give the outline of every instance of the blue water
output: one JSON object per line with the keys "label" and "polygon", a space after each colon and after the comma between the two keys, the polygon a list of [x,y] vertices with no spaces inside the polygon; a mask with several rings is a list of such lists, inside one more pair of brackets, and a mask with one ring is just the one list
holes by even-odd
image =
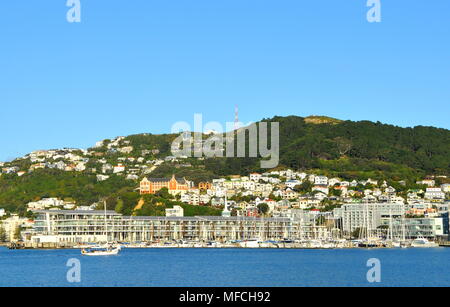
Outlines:
{"label": "blue water", "polygon": [[[378,286],[450,286],[450,249],[432,249],[328,250],[282,250],[212,249],[126,249],[118,256],[100,257],[82,257],[78,250],[19,250],[11,251],[0,247],[0,286],[189,286],[311,286],[375,286],[367,282],[366,274],[369,269],[366,265],[369,258],[378,258],[381,262],[381,282]],[[81,262],[81,283],[68,283],[66,276],[69,269],[66,265],[69,258],[78,258]]]}

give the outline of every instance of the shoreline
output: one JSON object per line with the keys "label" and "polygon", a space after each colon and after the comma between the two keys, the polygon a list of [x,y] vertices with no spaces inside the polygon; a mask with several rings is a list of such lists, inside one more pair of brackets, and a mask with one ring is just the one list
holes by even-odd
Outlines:
{"label": "shoreline", "polygon": [[[238,246],[230,247],[123,247],[122,250],[148,250],[153,249],[155,250],[162,249],[166,250],[171,249],[197,249],[201,250],[204,249],[227,250],[234,249],[257,250],[383,250],[381,249],[390,250],[417,249],[440,249],[449,248],[450,246],[444,245],[439,245],[441,246],[423,248],[417,247],[400,248],[396,247],[342,247],[338,248],[316,247],[300,247],[296,246],[288,247],[242,247]],[[79,247],[61,247],[35,248],[31,247],[21,248],[9,248],[5,245],[0,245],[0,248],[4,248],[10,250],[34,250],[38,251],[63,250],[77,250],[82,251],[84,248]]]}

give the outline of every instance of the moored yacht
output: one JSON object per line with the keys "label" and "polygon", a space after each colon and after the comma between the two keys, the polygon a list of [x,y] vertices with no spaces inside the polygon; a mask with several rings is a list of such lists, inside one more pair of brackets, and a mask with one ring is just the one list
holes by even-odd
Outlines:
{"label": "moored yacht", "polygon": [[243,241],[239,243],[240,247],[245,248],[258,248],[260,247],[259,243],[261,243],[256,239],[252,239],[244,241]]}
{"label": "moored yacht", "polygon": [[428,240],[429,239],[423,238],[418,238],[411,242],[411,247],[418,248],[435,248],[440,246],[436,243]]}
{"label": "moored yacht", "polygon": [[106,243],[104,246],[100,245],[94,246],[87,248],[81,250],[81,254],[85,256],[104,256],[117,255],[120,251],[122,246],[118,245],[109,244],[108,239],[107,219],[106,214],[106,200],[104,203],[104,223],[105,231]]}

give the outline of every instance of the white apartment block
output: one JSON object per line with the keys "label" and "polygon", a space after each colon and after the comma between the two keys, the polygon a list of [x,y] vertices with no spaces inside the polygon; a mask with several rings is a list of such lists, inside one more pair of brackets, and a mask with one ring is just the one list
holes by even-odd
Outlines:
{"label": "white apartment block", "polygon": [[388,217],[399,218],[405,214],[405,206],[401,204],[381,203],[366,204],[360,203],[362,204],[347,204],[334,210],[333,213],[336,218],[341,218],[343,230],[347,232],[352,232],[359,228],[367,228],[374,230],[382,224],[382,219]]}

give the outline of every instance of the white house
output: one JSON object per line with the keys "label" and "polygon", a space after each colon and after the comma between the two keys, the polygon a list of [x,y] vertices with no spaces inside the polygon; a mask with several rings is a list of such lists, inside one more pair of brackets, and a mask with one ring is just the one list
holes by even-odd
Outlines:
{"label": "white house", "polygon": [[290,180],[286,181],[285,185],[290,188],[292,189],[296,187],[296,186],[301,184],[301,181],[297,180]]}
{"label": "white house", "polygon": [[450,184],[445,184],[441,185],[441,187],[442,191],[446,193],[450,193]]}
{"label": "white house", "polygon": [[118,165],[114,167],[113,172],[113,173],[117,174],[115,173],[120,173],[124,172],[126,168],[125,167],[123,164],[118,164]]}
{"label": "white house", "polygon": [[314,184],[317,185],[328,185],[328,177],[324,176],[316,176],[314,179]]}
{"label": "white house", "polygon": [[86,164],[82,162],[80,162],[76,165],[75,170],[78,172],[84,172],[82,171],[86,170]]}
{"label": "white house", "polygon": [[436,183],[435,180],[431,179],[425,179],[421,181],[416,182],[418,183],[416,184],[426,185],[430,187],[434,187]]}
{"label": "white house", "polygon": [[250,173],[250,177],[249,175],[251,181],[259,182],[260,178],[261,180],[262,175],[258,173],[252,173],[251,175]]}
{"label": "white house", "polygon": [[104,181],[110,178],[110,176],[104,175],[97,175],[96,178],[97,176],[97,181],[100,182]]}
{"label": "white house", "polygon": [[199,196],[199,202],[202,204],[206,204],[210,202],[211,198],[211,196],[207,194],[203,194]]}
{"label": "white house", "polygon": [[321,201],[325,199],[326,197],[327,199],[327,194],[326,194],[322,192],[318,192],[320,193],[316,193],[314,196],[314,198]]}
{"label": "white house", "polygon": [[442,190],[441,188],[434,187],[432,188],[427,188],[425,194],[425,199],[436,200],[444,200],[445,198],[445,194]]}
{"label": "white house", "polygon": [[31,202],[27,204],[27,209],[30,210],[42,210],[47,208],[56,207],[61,207],[65,205],[65,202],[56,198],[45,198],[35,202]]}
{"label": "white house", "polygon": [[390,203],[399,204],[405,204],[405,199],[403,197],[397,196],[391,196],[389,199]]}
{"label": "white house", "polygon": [[328,181],[328,185],[331,187],[331,186],[335,186],[337,184],[341,185],[341,180],[338,178],[333,178]]}
{"label": "white house", "polygon": [[315,185],[312,189],[312,191],[318,191],[323,193],[327,195],[329,194],[329,189],[327,185]]}
{"label": "white house", "polygon": [[183,217],[184,215],[184,209],[180,206],[175,206],[172,208],[166,208],[166,217]]}

